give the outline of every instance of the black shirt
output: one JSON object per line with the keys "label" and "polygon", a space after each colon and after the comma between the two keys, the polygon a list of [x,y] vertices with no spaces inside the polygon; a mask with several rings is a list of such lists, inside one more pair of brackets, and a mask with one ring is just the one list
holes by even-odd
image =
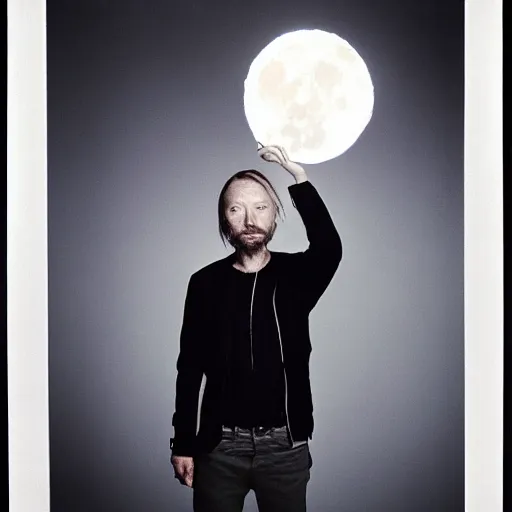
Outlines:
{"label": "black shirt", "polygon": [[257,273],[243,273],[233,267],[230,276],[233,293],[229,300],[234,300],[233,335],[229,371],[225,388],[223,421],[224,425],[248,428],[259,426],[283,426],[286,422],[284,411],[285,390],[283,366],[281,356],[281,349],[273,303],[275,283],[272,260]]}

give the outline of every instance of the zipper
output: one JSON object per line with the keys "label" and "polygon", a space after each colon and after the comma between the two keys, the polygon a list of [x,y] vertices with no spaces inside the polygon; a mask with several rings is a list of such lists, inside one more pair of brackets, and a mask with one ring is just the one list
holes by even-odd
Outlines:
{"label": "zipper", "polygon": [[206,374],[203,373],[202,380],[199,392],[198,399],[197,417],[196,424],[196,435],[197,435],[200,429],[201,423],[201,418],[202,406],[207,377],[206,378]]}
{"label": "zipper", "polygon": [[285,412],[287,424],[288,429],[291,440],[292,445],[294,445],[294,442],[291,430],[289,421],[288,406],[288,384],[286,370],[284,363],[284,355],[282,342],[280,328],[277,313],[275,299],[277,284],[274,288],[273,297],[273,305],[277,328],[281,352],[281,359],[283,364],[283,368],[285,384]]}
{"label": "zipper", "polygon": [[256,283],[258,275],[258,272],[256,272],[255,275],[252,292],[250,310],[250,336],[251,358],[251,370],[254,370],[254,364],[253,345],[252,324],[253,311],[253,307],[255,291]]}

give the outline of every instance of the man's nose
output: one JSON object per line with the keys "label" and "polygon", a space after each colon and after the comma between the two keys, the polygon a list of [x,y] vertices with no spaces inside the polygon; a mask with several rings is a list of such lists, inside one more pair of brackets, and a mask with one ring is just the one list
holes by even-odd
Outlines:
{"label": "man's nose", "polygon": [[255,225],[255,217],[253,212],[249,209],[247,209],[245,215],[245,224],[248,225]]}

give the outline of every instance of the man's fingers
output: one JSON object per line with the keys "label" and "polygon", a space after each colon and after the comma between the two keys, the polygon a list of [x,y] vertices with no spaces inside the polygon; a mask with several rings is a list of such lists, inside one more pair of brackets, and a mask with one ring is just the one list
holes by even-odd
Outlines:
{"label": "man's fingers", "polygon": [[260,156],[268,162],[279,162],[278,158],[273,155],[269,153],[266,153]]}
{"label": "man's fingers", "polygon": [[286,157],[288,156],[286,151],[284,147],[279,145],[270,145],[262,147],[258,150],[262,150],[274,153],[274,154]]}
{"label": "man's fingers", "polygon": [[193,474],[194,470],[193,466],[188,466],[185,470],[184,479],[185,483],[188,487],[192,487],[193,478]]}
{"label": "man's fingers", "polygon": [[279,146],[279,149],[284,157],[285,160],[290,160],[288,154],[286,150],[283,146]]}
{"label": "man's fingers", "polygon": [[274,162],[278,163],[282,165],[289,161],[289,159],[285,149],[283,147],[275,145],[268,145],[270,146],[265,146],[259,149],[258,152],[259,156],[265,160],[270,162]]}
{"label": "man's fingers", "polygon": [[193,480],[194,465],[193,461],[181,461],[175,465],[175,477],[179,480],[181,484],[186,485],[191,488]]}
{"label": "man's fingers", "polygon": [[280,152],[277,146],[265,146],[257,150],[260,153],[268,153],[273,154],[276,156],[280,155]]}
{"label": "man's fingers", "polygon": [[281,157],[277,151],[269,151],[265,148],[262,148],[262,149],[258,151],[259,156],[266,161],[271,162],[282,163],[283,161],[282,157]]}
{"label": "man's fingers", "polygon": [[176,472],[175,478],[181,483],[179,484],[185,485],[189,487],[192,487],[193,478],[193,474],[188,475],[190,474],[181,475],[177,473]]}

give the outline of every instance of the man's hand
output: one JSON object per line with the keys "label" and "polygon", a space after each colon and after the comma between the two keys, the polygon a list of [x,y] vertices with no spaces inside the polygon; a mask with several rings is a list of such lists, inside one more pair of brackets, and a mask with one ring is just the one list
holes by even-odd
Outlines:
{"label": "man's hand", "polygon": [[175,476],[180,482],[180,483],[189,487],[192,487],[193,480],[194,466],[194,462],[192,457],[176,456],[171,456],[171,462],[175,471]]}
{"label": "man's hand", "polygon": [[295,179],[298,184],[308,180],[307,176],[304,168],[295,162],[292,162],[289,158],[284,148],[280,146],[272,145],[264,146],[258,149],[258,155],[267,162],[272,162],[277,163],[291,174]]}

